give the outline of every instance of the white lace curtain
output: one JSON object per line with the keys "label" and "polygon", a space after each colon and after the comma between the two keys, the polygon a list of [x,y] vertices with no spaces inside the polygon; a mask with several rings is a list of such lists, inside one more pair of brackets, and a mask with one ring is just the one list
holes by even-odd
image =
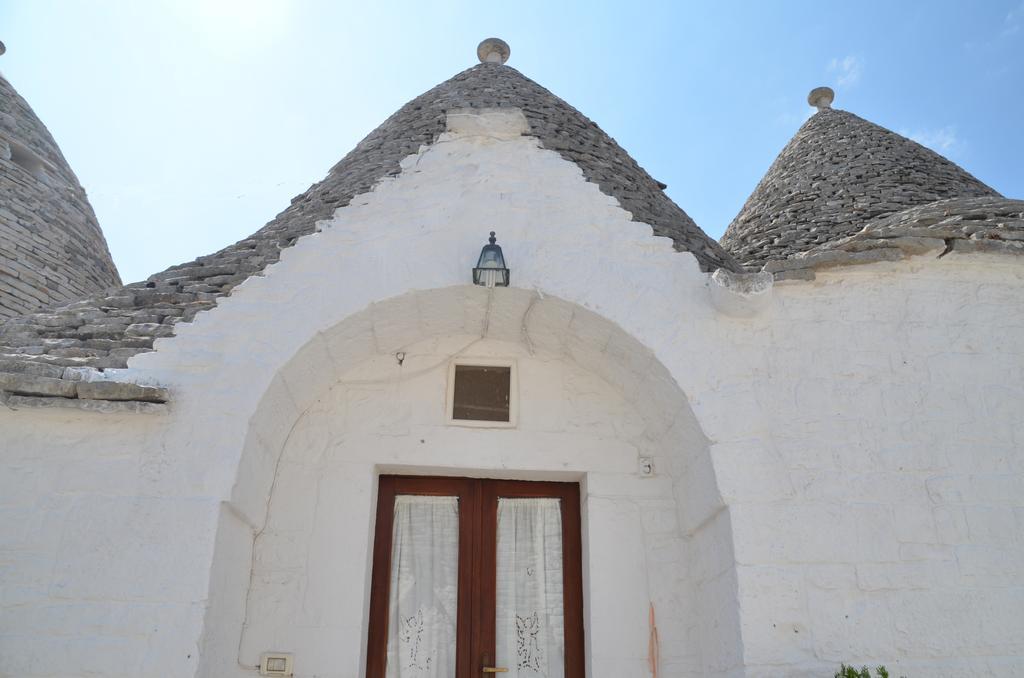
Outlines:
{"label": "white lace curtain", "polygon": [[454,497],[440,497],[402,495],[395,497],[390,588],[386,678],[454,678],[456,667],[456,641],[459,528],[458,498]]}
{"label": "white lace curtain", "polygon": [[497,617],[496,622],[497,666],[509,668],[508,678],[562,678],[564,674],[564,637],[562,533],[560,500],[547,498],[500,498],[498,506],[497,568]]}
{"label": "white lace curtain", "polygon": [[[395,498],[390,590],[386,678],[454,678],[456,667],[456,644],[458,589],[459,507],[457,498],[402,495]],[[497,536],[496,665],[509,668],[508,678],[564,678],[564,633],[561,508],[559,499],[537,498],[501,498],[498,505]]]}

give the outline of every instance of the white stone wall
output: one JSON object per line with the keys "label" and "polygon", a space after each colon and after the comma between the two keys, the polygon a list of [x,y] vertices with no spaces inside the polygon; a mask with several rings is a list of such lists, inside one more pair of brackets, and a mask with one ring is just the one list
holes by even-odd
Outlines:
{"label": "white stone wall", "polygon": [[[444,474],[582,481],[587,592],[587,624],[592,660],[590,676],[645,676],[646,672],[648,600],[661,609],[665,662],[677,673],[699,670],[695,623],[677,608],[692,608],[684,543],[679,531],[671,480],[665,473],[642,479],[636,466],[644,445],[645,417],[620,393],[600,377],[563,358],[542,352],[531,355],[523,344],[480,340],[473,336],[450,336],[409,345],[401,367],[392,355],[380,355],[356,366],[302,415],[290,433],[276,473],[265,527],[257,540],[241,653],[244,663],[255,663],[262,651],[282,647],[297,652],[303,676],[358,676],[365,663],[366,622],[377,473]],[[519,424],[511,430],[469,428],[445,423],[444,406],[448,368],[454,349],[467,346],[458,357],[514,359],[518,373]]]}
{"label": "white stone wall", "polygon": [[896,675],[939,677],[1024,676],[1024,449],[1024,303],[1024,269],[1015,258],[959,258],[819,272],[817,282],[779,285],[771,315],[732,333],[737,347],[764,354],[752,364],[751,406],[762,413],[767,431],[754,441],[714,453],[719,482],[732,515],[748,676],[775,676],[783,665],[788,676],[822,676],[833,663],[884,661]]}
{"label": "white stone wall", "polygon": [[114,415],[47,410],[10,411],[0,405],[0,659],[0,675],[13,677],[44,676],[141,676],[190,675],[198,660],[197,630],[205,612],[206,567],[187,567],[211,561],[217,499],[183,493],[166,494],[162,486],[175,452],[159,448],[168,421],[158,417]]}
{"label": "white stone wall", "polygon": [[[642,675],[646,670],[649,602],[655,604],[666,645],[661,657],[667,670],[687,676],[724,661],[739,661],[734,572],[729,568],[727,522],[704,519],[702,503],[716,500],[706,442],[683,397],[662,366],[647,349],[595,314],[538,293],[464,286],[407,295],[378,304],[321,333],[284,366],[258,406],[231,501],[236,510],[224,515],[225,547],[219,549],[214,569],[237,575],[230,594],[210,603],[202,675],[226,675],[237,668],[237,646],[243,622],[259,632],[250,643],[262,643],[263,649],[292,645],[298,629],[322,631],[318,622],[286,612],[271,624],[251,615],[249,602],[288,598],[268,582],[246,585],[253,562],[251,535],[265,535],[275,497],[286,513],[305,488],[279,493],[281,450],[295,444],[317,456],[354,454],[359,474],[356,493],[363,512],[371,511],[377,471],[582,481],[584,498],[585,574],[595,595],[588,598],[592,675]],[[444,424],[444,377],[454,356],[520,357],[520,423],[515,430],[469,431]],[[309,658],[311,675],[359,675],[363,639],[354,646],[324,646]],[[348,524],[346,535],[321,540],[322,549],[370,545],[370,520]],[[363,627],[369,592],[366,578],[352,585],[349,598],[363,604],[346,606],[346,624]],[[338,389],[356,392],[358,415],[346,417],[347,401],[324,410],[323,400]],[[309,579],[302,573],[273,572],[292,591],[310,584],[319,594],[324,582]],[[654,457],[655,478],[639,478],[638,457]],[[246,644],[240,664],[250,667],[260,651]],[[698,559],[689,544],[698,540],[704,545]],[[380,408],[396,410],[382,425]],[[356,452],[346,452],[349,439],[355,440]],[[700,622],[710,617],[719,620],[712,627]],[[399,366],[396,351],[406,354]]]}
{"label": "white stone wall", "polygon": [[[830,676],[840,661],[883,662],[908,677],[1024,675],[1022,533],[1024,288],[1019,260],[975,255],[871,265],[819,273],[817,281],[780,284],[749,319],[720,314],[692,255],[676,252],[583,179],[579,169],[520,134],[515,118],[504,115],[456,130],[404,163],[404,172],[338,212],[330,225],[284,252],[283,260],[150,352],[132,359],[129,375],[173,388],[173,410],[165,418],[0,410],[0,569],[0,655],[18,676],[213,676],[254,674],[246,665],[275,631],[245,620],[255,533],[266,534],[276,471],[291,431],[314,421],[317,402],[348,371],[429,339],[470,334],[550,353],[559,367],[596,375],[609,386],[602,398],[644,399],[632,408],[647,417],[643,436],[633,443],[659,455],[660,478],[635,486],[622,477],[599,491],[619,496],[660,486],[654,502],[675,501],[675,526],[661,510],[647,526],[685,554],[682,574],[649,543],[646,571],[657,588],[678,576],[678,604],[658,603],[664,634],[687,639],[674,664],[665,659],[662,676]],[[490,229],[497,230],[519,290],[495,291],[509,306],[481,327],[479,292],[459,292]],[[609,502],[608,531],[591,532],[590,549],[636,537],[633,500]],[[361,491],[337,497],[336,509],[366,531],[373,504],[370,460],[362,459]],[[622,618],[627,676],[640,665],[632,616]],[[256,568],[291,566],[268,541]],[[352,575],[366,577],[366,540],[353,545]],[[308,563],[331,556],[321,538],[310,537]],[[336,675],[356,676],[362,659],[350,655]],[[593,624],[616,622],[596,606],[588,613]],[[602,675],[591,637],[592,675]],[[547,301],[527,314],[538,289]],[[445,466],[483,470],[457,458]],[[538,472],[535,461],[507,470]],[[665,426],[674,416],[687,423],[679,430]],[[296,656],[302,673],[310,647]],[[339,642],[329,629],[322,642]]]}

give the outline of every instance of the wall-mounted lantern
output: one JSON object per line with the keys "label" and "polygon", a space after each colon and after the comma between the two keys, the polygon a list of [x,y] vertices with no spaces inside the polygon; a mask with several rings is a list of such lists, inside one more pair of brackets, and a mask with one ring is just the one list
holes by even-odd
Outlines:
{"label": "wall-mounted lantern", "polygon": [[482,248],[477,265],[473,270],[473,280],[474,284],[488,287],[509,286],[510,272],[506,266],[501,247],[496,244],[495,232],[491,230],[488,244]]}

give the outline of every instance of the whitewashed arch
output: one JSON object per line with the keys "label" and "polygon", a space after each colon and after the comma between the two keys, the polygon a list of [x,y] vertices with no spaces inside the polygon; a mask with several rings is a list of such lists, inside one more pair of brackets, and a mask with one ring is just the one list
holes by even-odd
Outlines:
{"label": "whitewashed arch", "polygon": [[[581,307],[534,291],[459,286],[418,292],[378,302],[314,337],[278,371],[252,414],[234,485],[219,526],[203,649],[204,675],[223,675],[237,656],[251,594],[250,581],[254,542],[265,528],[280,460],[298,421],[354,368],[371,360],[394,366],[398,380],[403,378],[395,356],[433,339],[444,343],[441,353],[454,357],[480,341],[516,346],[523,354],[563,360],[597,376],[632,404],[643,423],[632,431],[634,448],[655,458],[658,471],[671,486],[680,526],[703,523],[723,506],[715,485],[707,441],[681,389],[649,349],[613,323]],[[560,476],[545,475],[528,463],[518,469],[513,461],[504,474],[509,477],[556,477],[585,478],[585,468],[571,468]],[[475,474],[482,473],[457,462],[438,468],[436,472]],[[679,542],[700,549],[708,547],[679,527],[675,532]],[[238,659],[247,666],[255,660],[247,647]],[[727,522],[722,524],[715,538],[729,539]],[[686,568],[707,557],[687,554]],[[695,573],[679,573],[692,589]],[[697,601],[693,590],[685,594]],[[698,617],[696,608],[687,613]]]}
{"label": "whitewashed arch", "polygon": [[[443,305],[462,306],[442,294],[427,295],[421,309],[412,301],[422,290],[462,289],[488,230],[496,229],[513,273],[513,288],[493,292],[507,300],[513,324],[535,296],[557,297],[581,319],[593,313],[597,330],[617,339],[604,347],[622,355],[608,365],[628,365],[635,356],[655,360],[664,370],[651,385],[670,394],[651,401],[654,409],[679,397],[677,383],[687,393],[707,435],[717,445],[735,434],[732,415],[708,391],[743,374],[743,364],[724,366],[705,358],[717,351],[719,316],[709,298],[706,275],[691,254],[675,252],[669,239],[659,238],[585,178],[579,167],[518,132],[507,135],[448,134],[402,162],[403,171],[338,210],[330,221],[282,252],[281,261],[241,285],[214,310],[176,328],[176,337],[156,340],[156,351],[133,357],[127,377],[169,385],[174,399],[172,419],[160,447],[177,450],[162,481],[161,492],[219,497],[226,502],[217,522],[217,553],[230,544],[247,551],[265,512],[266,486],[280,445],[316,388],[289,391],[288,379],[326,386],[316,365],[328,364],[326,337],[353,331],[352,344],[337,353],[355,357],[387,347],[390,340],[360,347],[358,327],[386,308],[387,336],[416,338],[450,332],[437,319],[453,317]],[[708,581],[702,590],[712,617],[707,619],[710,673],[729,671],[741,659],[729,512],[723,509],[711,463],[694,465],[694,483],[680,496],[685,531],[709,557],[694,565]],[[241,576],[218,555],[214,560],[201,654],[237,652],[238,633],[210,634],[223,601],[235,589],[217,584]],[[733,393],[729,406],[750,401],[749,394]],[[496,329],[504,320],[499,311],[491,320]],[[408,313],[391,312],[406,303]]]}

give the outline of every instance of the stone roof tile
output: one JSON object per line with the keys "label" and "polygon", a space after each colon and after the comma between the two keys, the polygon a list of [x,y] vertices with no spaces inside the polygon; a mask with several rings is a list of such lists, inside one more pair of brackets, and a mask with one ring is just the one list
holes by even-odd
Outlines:
{"label": "stone roof tile", "polygon": [[952,252],[963,254],[978,253],[1024,255],[1024,201],[991,196],[947,199],[914,207],[880,218],[853,235],[831,241],[787,258],[768,261],[763,270],[774,274],[777,280],[794,279],[808,280],[814,278],[816,270],[881,261],[897,261],[909,256],[930,255],[941,258]]}
{"label": "stone roof tile", "polygon": [[857,233],[869,223],[887,215],[943,199],[999,196],[995,191],[947,159],[913,141],[848,112],[824,107],[805,123],[778,156],[721,239],[721,244],[745,266],[760,268],[770,261],[785,259]]}
{"label": "stone roof tile", "polygon": [[33,311],[50,304],[67,302],[121,283],[104,238],[85,192],[49,132],[27,103],[0,74],[0,320]]}
{"label": "stone roof tile", "polygon": [[677,250],[692,252],[705,271],[721,267],[737,270],[737,263],[662,192],[662,188],[617,143],[574,108],[510,67],[484,62],[465,71],[409,102],[372,132],[330,170],[326,178],[292,200],[291,205],[256,233],[218,252],[170,268],[143,281],[108,290],[64,306],[14,318],[0,325],[0,361],[31,362],[66,371],[66,378],[78,378],[81,368],[123,368],[131,356],[152,349],[154,339],[173,335],[176,324],[191,321],[197,313],[211,308],[237,285],[279,260],[281,251],[315,230],[314,226],[386,177],[399,174],[401,160],[436,140],[446,129],[446,112],[453,109],[514,107],[521,109],[542,146],[579,165],[587,179],[612,196],[638,221],[651,225],[656,235],[671,238]]}

